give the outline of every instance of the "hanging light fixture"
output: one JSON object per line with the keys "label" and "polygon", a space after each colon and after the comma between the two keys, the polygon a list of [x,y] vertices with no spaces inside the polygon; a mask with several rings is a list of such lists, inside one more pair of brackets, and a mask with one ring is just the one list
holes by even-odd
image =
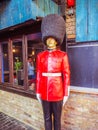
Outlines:
{"label": "hanging light fixture", "polygon": [[70,7],[74,7],[75,5],[75,0],[67,0],[67,6]]}
{"label": "hanging light fixture", "polygon": [[74,12],[75,0],[67,0],[67,5],[69,9],[68,14],[69,16],[70,14],[70,16],[74,14]]}

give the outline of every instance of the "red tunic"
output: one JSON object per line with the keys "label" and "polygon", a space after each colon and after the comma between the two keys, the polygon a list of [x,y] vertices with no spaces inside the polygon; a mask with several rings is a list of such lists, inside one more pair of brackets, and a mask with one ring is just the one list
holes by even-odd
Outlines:
{"label": "red tunic", "polygon": [[36,89],[36,93],[37,93],[41,94],[41,98],[44,100],[51,101],[58,101],[63,99],[63,97],[68,95],[68,88],[70,84],[70,72],[68,58],[67,53],[64,52],[59,50],[54,50],[50,51],[46,50],[47,51],[44,51],[38,54],[37,59],[37,72]]}

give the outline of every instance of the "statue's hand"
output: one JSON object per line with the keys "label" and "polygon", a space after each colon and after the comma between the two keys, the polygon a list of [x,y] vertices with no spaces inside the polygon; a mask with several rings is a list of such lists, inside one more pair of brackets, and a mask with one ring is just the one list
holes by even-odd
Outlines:
{"label": "statue's hand", "polygon": [[39,102],[42,103],[41,99],[41,95],[38,93],[37,92],[36,96]]}

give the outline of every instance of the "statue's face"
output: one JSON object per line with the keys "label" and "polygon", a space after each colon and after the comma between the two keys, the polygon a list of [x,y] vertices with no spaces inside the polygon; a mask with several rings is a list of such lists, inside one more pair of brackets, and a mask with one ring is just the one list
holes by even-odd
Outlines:
{"label": "statue's face", "polygon": [[55,49],[57,44],[57,41],[53,38],[49,37],[51,38],[49,38],[46,40],[46,44],[49,49]]}

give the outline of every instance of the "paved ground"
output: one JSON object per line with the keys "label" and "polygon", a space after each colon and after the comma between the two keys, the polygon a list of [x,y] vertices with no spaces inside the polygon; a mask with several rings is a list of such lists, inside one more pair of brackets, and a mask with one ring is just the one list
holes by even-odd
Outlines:
{"label": "paved ground", "polygon": [[0,130],[34,130],[34,129],[30,127],[23,123],[22,123],[19,121],[11,117],[10,117],[7,115],[1,112],[0,113]]}

